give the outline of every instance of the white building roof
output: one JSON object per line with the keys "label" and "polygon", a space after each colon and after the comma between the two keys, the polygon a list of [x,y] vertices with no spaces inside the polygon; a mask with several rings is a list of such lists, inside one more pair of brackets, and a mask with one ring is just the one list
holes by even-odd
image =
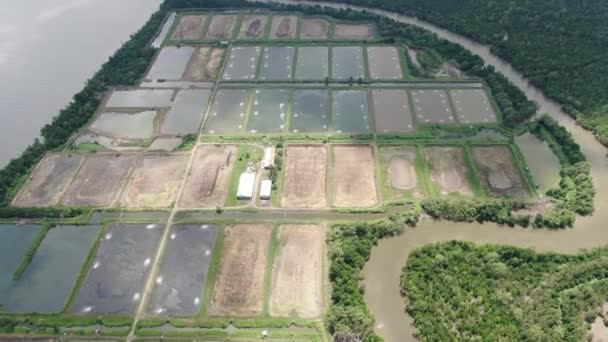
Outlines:
{"label": "white building roof", "polygon": [[263,180],[261,184],[260,193],[260,199],[269,199],[271,194],[272,184],[271,180]]}
{"label": "white building roof", "polygon": [[274,148],[270,147],[266,147],[264,151],[264,156],[263,161],[262,163],[264,168],[267,169],[273,166],[274,162]]}
{"label": "white building roof", "polygon": [[237,199],[250,199],[253,197],[253,193],[255,180],[255,173],[242,173],[239,179],[237,194]]}

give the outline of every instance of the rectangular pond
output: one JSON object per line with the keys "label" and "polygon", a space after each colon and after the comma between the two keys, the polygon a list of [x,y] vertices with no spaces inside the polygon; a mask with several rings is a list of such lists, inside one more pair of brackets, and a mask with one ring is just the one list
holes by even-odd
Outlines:
{"label": "rectangular pond", "polygon": [[173,106],[169,111],[161,127],[161,134],[173,136],[191,134],[198,132],[202,120],[208,105],[211,90],[207,89],[185,89],[178,92]]}
{"label": "rectangular pond", "polygon": [[82,268],[100,228],[97,224],[89,226],[60,226],[50,229],[41,243],[21,279],[10,286],[7,301],[3,303],[3,310],[10,312],[24,312],[53,313],[60,312],[63,308]]}
{"label": "rectangular pond", "polygon": [[222,78],[224,80],[254,80],[256,76],[257,66],[262,48],[261,47],[244,46],[240,47],[233,47],[230,51]]}
{"label": "rectangular pond", "polygon": [[163,233],[164,225],[154,224],[112,224],[107,227],[100,247],[83,284],[78,293],[71,307],[71,312],[81,314],[133,314],[139,304],[144,286],[155,255],[158,243]]}
{"label": "rectangular pond", "polygon": [[240,30],[237,37],[239,39],[259,39],[263,38],[265,33],[268,20],[268,15],[243,15],[241,23]]}
{"label": "rectangular pond", "polygon": [[135,90],[121,90],[113,91],[105,106],[107,108],[141,108],[164,107],[170,107],[174,91],[169,89],[139,89]]}
{"label": "rectangular pond", "polygon": [[291,47],[287,47],[269,46],[270,47],[265,47],[262,56],[261,68],[259,78],[261,80],[292,80],[292,68],[295,48]]}
{"label": "rectangular pond", "polygon": [[332,92],[332,119],[334,131],[348,133],[365,133],[370,132],[369,109],[367,95],[367,91],[363,90],[336,90]]}
{"label": "rectangular pond", "polygon": [[365,73],[363,51],[362,47],[354,46],[343,46],[341,47],[334,47],[332,50],[332,78],[339,80],[347,80],[352,77],[354,80],[365,78]]}
{"label": "rectangular pond", "polygon": [[146,79],[157,80],[159,79],[164,80],[180,80],[194,51],[194,47],[175,47],[171,46],[162,48],[156,59],[147,74]]}
{"label": "rectangular pond", "polygon": [[28,251],[37,235],[41,231],[41,226],[37,225],[26,225],[0,224],[0,307],[4,308],[12,299],[9,290],[13,285],[13,275],[21,263]]}
{"label": "rectangular pond", "polygon": [[284,130],[289,102],[289,91],[285,89],[255,89],[253,97],[253,105],[249,117],[247,130],[252,133],[279,133]]}
{"label": "rectangular pond", "polygon": [[375,131],[378,133],[398,133],[411,132],[414,128],[406,91],[398,89],[376,89],[372,91],[372,98],[374,111],[375,125]]}
{"label": "rectangular pond", "polygon": [[403,78],[403,74],[401,65],[401,61],[398,48],[390,46],[367,47],[369,69],[370,77],[374,79],[398,80]]}
{"label": "rectangular pond", "polygon": [[515,137],[515,141],[524,156],[526,163],[530,170],[533,176],[535,181],[542,193],[544,193],[550,189],[558,186],[560,179],[560,165],[559,160],[553,152],[547,142],[541,140],[529,133]]}
{"label": "rectangular pond", "polygon": [[292,39],[296,38],[298,21],[298,17],[291,15],[273,15],[272,18],[271,29],[269,37],[271,39]]}
{"label": "rectangular pond", "polygon": [[410,91],[412,97],[414,110],[416,114],[416,118],[419,123],[423,123],[446,124],[455,123],[454,115],[453,115],[448,96],[445,90],[437,89],[420,89]]}
{"label": "rectangular pond", "polygon": [[328,77],[329,63],[329,51],[328,47],[318,47],[298,47],[297,63],[296,70],[296,80],[324,80]]}
{"label": "rectangular pond", "polygon": [[194,315],[199,312],[208,269],[215,245],[218,228],[213,225],[203,224],[201,225],[176,225],[171,228],[170,237],[161,261],[154,288],[150,298],[148,312],[155,315]]}
{"label": "rectangular pond", "polygon": [[328,130],[328,123],[329,117],[328,110],[329,106],[328,101],[328,90],[304,89],[294,90],[293,97],[293,107],[290,125],[290,131],[295,133],[302,132],[324,132]]}
{"label": "rectangular pond", "polygon": [[151,110],[132,113],[120,112],[109,112],[101,113],[89,128],[91,131],[108,137],[128,140],[149,139],[154,135],[155,126],[154,123],[157,115],[157,111]]}
{"label": "rectangular pond", "polygon": [[217,91],[214,101],[207,117],[204,129],[205,133],[213,134],[232,133],[237,133],[243,131],[243,123],[248,107],[250,91],[245,89],[221,89]]}
{"label": "rectangular pond", "polygon": [[497,121],[496,115],[488,97],[484,89],[450,89],[450,94],[459,122],[467,124],[472,123],[489,123]]}

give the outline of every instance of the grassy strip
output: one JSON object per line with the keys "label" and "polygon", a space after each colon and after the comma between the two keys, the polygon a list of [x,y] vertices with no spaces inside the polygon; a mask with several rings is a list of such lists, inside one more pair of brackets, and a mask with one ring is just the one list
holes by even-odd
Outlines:
{"label": "grassy strip", "polygon": [[525,183],[529,193],[535,196],[538,196],[538,190],[537,192],[538,187],[535,182],[532,174],[526,163],[523,155],[519,148],[516,144],[508,144],[511,151],[515,165],[523,179]]}
{"label": "grassy strip", "polygon": [[472,155],[471,149],[469,144],[463,145],[464,151],[465,162],[468,168],[467,177],[469,183],[475,195],[481,197],[486,196],[487,192],[481,181],[480,174],[476,164]]}
{"label": "grassy strip", "polygon": [[277,253],[279,243],[278,238],[278,225],[274,224],[272,229],[271,238],[268,254],[267,264],[265,270],[264,292],[263,295],[263,315],[268,316],[270,315],[270,298],[272,286],[272,282],[273,270],[274,263]]}
{"label": "grassy strip", "polygon": [[207,317],[207,310],[212,298],[213,290],[216,281],[220,270],[221,262],[221,258],[223,246],[225,235],[225,226],[219,226],[215,246],[208,268],[205,284],[202,295],[201,308],[199,316],[203,317]]}
{"label": "grassy strip", "polygon": [[427,162],[424,153],[422,145],[416,145],[415,167],[418,186],[423,194],[428,196],[432,196],[437,195],[439,191],[436,185],[432,181],[430,176],[431,172],[430,167]]}
{"label": "grassy strip", "polygon": [[238,156],[233,167],[233,171],[227,198],[225,205],[228,206],[233,206],[242,205],[248,203],[248,201],[237,200],[237,193],[240,176],[243,172],[245,172],[249,163],[254,164],[254,168],[257,172],[258,167],[263,155],[263,151],[260,147],[252,145],[240,145],[238,151]]}
{"label": "grassy strip", "polygon": [[52,227],[50,223],[44,223],[25,256],[19,266],[15,271],[13,275],[13,281],[17,281],[20,280],[34,256],[38,248],[42,242],[47,233]]}

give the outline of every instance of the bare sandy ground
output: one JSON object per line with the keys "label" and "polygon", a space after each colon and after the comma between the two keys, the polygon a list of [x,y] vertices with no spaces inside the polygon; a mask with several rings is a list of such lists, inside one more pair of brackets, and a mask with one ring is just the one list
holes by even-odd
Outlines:
{"label": "bare sandy ground", "polygon": [[442,195],[446,195],[452,193],[459,193],[465,195],[471,195],[472,191],[467,178],[467,173],[470,171],[466,165],[463,148],[458,147],[426,147],[425,152],[426,158],[431,170],[431,178],[437,184]]}
{"label": "bare sandy ground", "polygon": [[482,183],[487,186],[494,195],[505,196],[522,197],[528,195],[524,181],[519,171],[514,164],[511,151],[508,146],[491,146],[487,147],[472,147],[473,158],[478,166]]}
{"label": "bare sandy ground", "polygon": [[327,39],[329,35],[329,23],[326,19],[320,18],[303,18],[302,21],[302,26],[300,35],[301,39]]}
{"label": "bare sandy ground", "polygon": [[378,201],[375,180],[375,165],[372,147],[368,145],[337,145],[332,147],[334,165],[333,180],[333,185],[334,205],[341,207],[366,207],[375,205]]}
{"label": "bare sandy ground", "polygon": [[327,151],[323,145],[289,145],[286,150],[286,156],[284,165],[284,181],[282,197],[282,205],[286,207],[319,208],[327,206],[326,193]]}
{"label": "bare sandy ground", "polygon": [[369,24],[348,24],[342,23],[335,25],[334,34],[335,38],[350,39],[368,39],[373,37],[373,27]]}
{"label": "bare sandy ground", "polygon": [[207,19],[207,16],[195,15],[183,15],[171,38],[173,40],[197,40],[201,38],[204,25]]}

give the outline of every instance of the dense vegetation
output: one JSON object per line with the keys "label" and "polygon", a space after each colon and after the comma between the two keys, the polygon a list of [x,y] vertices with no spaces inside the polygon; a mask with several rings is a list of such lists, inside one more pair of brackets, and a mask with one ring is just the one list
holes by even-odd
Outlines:
{"label": "dense vegetation", "polygon": [[510,62],[550,97],[561,103],[566,111],[577,118],[582,125],[592,130],[604,144],[608,144],[608,51],[608,2],[601,0],[577,1],[555,1],[549,0],[527,1],[439,0],[435,1],[419,0],[337,0],[343,2],[380,8],[416,16],[474,39],[490,46],[493,52]]}
{"label": "dense vegetation", "polygon": [[487,222],[493,222],[512,226],[519,225],[524,227],[528,227],[531,221],[531,215],[514,216],[512,212],[527,208],[527,203],[521,201],[509,199],[469,199],[471,200],[458,199],[430,198],[422,201],[422,207],[425,213],[433,218],[458,222],[471,222],[476,221],[480,223]]}
{"label": "dense vegetation", "polygon": [[401,277],[402,295],[407,296],[407,310],[414,319],[420,337],[424,340],[443,341],[447,340],[562,341],[580,341],[585,338],[589,326],[585,322],[593,322],[599,314],[600,307],[608,295],[608,249],[601,249],[573,256],[554,254],[540,254],[528,249],[491,245],[479,246],[465,242],[450,242],[422,247],[410,255]]}
{"label": "dense vegetation", "polygon": [[327,314],[327,327],[335,342],[362,341],[381,341],[382,339],[373,332],[374,320],[365,303],[362,289],[359,282],[359,275],[370,256],[371,250],[378,240],[400,234],[406,225],[415,225],[419,214],[419,209],[415,208],[409,211],[394,215],[389,219],[371,223],[339,224],[332,227],[328,234],[328,255],[331,262],[330,267],[330,279],[332,287],[331,296],[331,305]]}

